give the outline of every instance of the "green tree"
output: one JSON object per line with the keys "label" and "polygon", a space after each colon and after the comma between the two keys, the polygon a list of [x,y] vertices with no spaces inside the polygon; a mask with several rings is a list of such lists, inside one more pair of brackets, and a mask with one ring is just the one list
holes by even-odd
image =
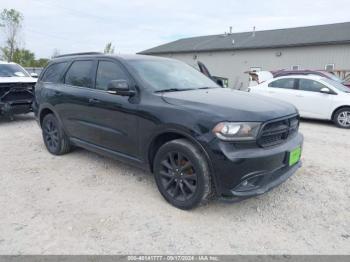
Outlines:
{"label": "green tree", "polygon": [[[29,50],[25,49],[17,49],[19,48],[15,49],[13,56],[13,62],[17,63],[23,66],[24,67],[42,67],[46,66],[49,60],[45,58],[43,58],[36,60],[35,57],[34,53]],[[8,52],[7,48],[6,50],[5,48],[5,52]]]}
{"label": "green tree", "polygon": [[30,52],[29,50],[23,49],[15,49],[13,56],[13,62],[17,63],[25,67],[30,67],[34,66],[35,62],[35,57],[34,53]]}
{"label": "green tree", "polygon": [[35,65],[33,66],[38,67],[44,67],[48,64],[49,60],[50,59],[43,58],[39,58],[41,59],[35,60]]}
{"label": "green tree", "polygon": [[115,49],[113,45],[112,46],[112,42],[108,42],[110,43],[107,43],[104,49],[104,53],[107,54],[113,54]]}
{"label": "green tree", "polygon": [[2,48],[3,57],[8,61],[13,61],[15,49],[18,48],[18,37],[20,30],[22,26],[23,17],[21,13],[14,9],[4,9],[0,14],[0,24],[4,31],[5,35],[5,47]]}

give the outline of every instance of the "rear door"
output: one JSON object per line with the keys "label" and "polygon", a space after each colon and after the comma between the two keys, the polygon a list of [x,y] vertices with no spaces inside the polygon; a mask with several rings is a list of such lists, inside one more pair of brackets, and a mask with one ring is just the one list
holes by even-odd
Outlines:
{"label": "rear door", "polygon": [[64,83],[63,87],[56,91],[56,96],[59,103],[55,105],[56,109],[60,116],[66,130],[70,137],[79,139],[90,143],[94,141],[95,131],[90,127],[94,120],[91,118],[93,111],[93,107],[90,105],[94,98],[94,77],[96,70],[97,60],[93,59],[87,59],[83,60],[73,60],[64,76]]}
{"label": "rear door", "polygon": [[279,79],[253,87],[255,91],[263,94],[270,97],[285,101],[291,103],[295,105],[296,80],[293,78],[281,78],[283,79]]}

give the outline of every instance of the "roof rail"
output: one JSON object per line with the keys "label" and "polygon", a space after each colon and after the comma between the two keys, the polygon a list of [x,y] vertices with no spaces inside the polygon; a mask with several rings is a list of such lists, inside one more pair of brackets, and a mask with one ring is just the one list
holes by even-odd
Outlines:
{"label": "roof rail", "polygon": [[59,55],[52,58],[58,58],[72,56],[87,55],[93,55],[104,54],[100,52],[82,52],[78,53],[74,53]]}

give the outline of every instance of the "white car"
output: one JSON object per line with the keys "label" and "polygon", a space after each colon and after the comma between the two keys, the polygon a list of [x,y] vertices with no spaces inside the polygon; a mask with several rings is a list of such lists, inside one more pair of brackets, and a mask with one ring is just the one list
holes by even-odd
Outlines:
{"label": "white car", "polygon": [[350,89],[347,87],[333,80],[319,76],[311,75],[294,75],[290,76],[284,76],[270,79],[258,85],[249,88],[250,92],[279,99],[293,104],[299,111],[301,117],[326,120],[331,120],[340,127],[345,128],[350,128]]}
{"label": "white car", "polygon": [[24,68],[19,65],[15,63],[11,63],[0,61],[0,116],[7,116],[11,118],[13,115],[27,113],[32,111],[32,105],[34,94],[34,90],[37,79],[27,72]]}

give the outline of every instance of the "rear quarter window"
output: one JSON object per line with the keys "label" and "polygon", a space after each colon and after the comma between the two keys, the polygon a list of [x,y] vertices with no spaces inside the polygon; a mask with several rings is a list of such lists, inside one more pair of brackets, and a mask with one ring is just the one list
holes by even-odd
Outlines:
{"label": "rear quarter window", "polygon": [[41,81],[45,82],[49,82],[56,83],[60,82],[63,72],[67,65],[67,62],[60,62],[62,63],[57,63],[49,65],[49,66],[42,76]]}

